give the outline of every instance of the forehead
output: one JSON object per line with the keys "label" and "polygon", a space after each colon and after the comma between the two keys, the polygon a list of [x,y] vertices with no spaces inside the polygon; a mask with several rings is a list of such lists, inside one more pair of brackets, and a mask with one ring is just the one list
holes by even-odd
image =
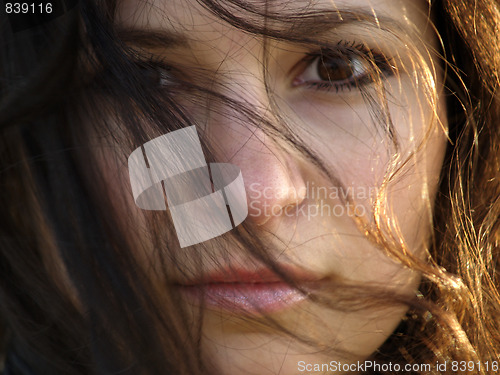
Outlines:
{"label": "forehead", "polygon": [[[291,0],[287,2],[280,0],[243,0],[244,8],[239,8],[224,0],[212,2],[219,5],[233,17],[247,23],[283,31],[280,35],[290,36],[288,31],[293,30],[301,42],[305,38],[312,38],[326,44],[336,43],[341,40],[369,44],[371,48],[378,47],[383,50],[395,52],[399,55],[403,54],[406,41],[423,41],[427,45],[435,46],[437,40],[432,27],[428,27],[429,15],[429,6],[426,0]],[[202,66],[210,71],[218,73],[260,69],[264,50],[262,37],[232,25],[215,12],[210,11],[196,0],[119,0],[115,21],[121,40],[134,47],[167,59],[170,65],[188,68]],[[304,51],[301,46],[272,39],[268,51]],[[292,68],[286,64],[292,56],[287,59],[277,59],[280,69]],[[261,14],[273,14],[279,17],[280,22]],[[315,17],[302,17],[305,13]],[[269,56],[278,56],[271,52]]]}
{"label": "forehead", "polygon": [[[384,20],[389,20],[395,23],[414,29],[420,29],[428,18],[428,5],[426,0],[293,0],[286,1],[276,0],[248,0],[243,2],[247,10],[219,1],[213,3],[221,4],[233,16],[238,17],[242,20],[262,24],[263,18],[258,14],[274,13],[284,18],[290,16],[290,25],[297,21],[296,16],[307,12],[327,12],[338,15],[339,21],[345,20],[344,15],[348,13],[371,15],[375,24]],[[209,41],[222,36],[247,39],[244,35],[235,34],[236,28],[223,21],[196,0],[121,0],[118,4],[116,19],[116,24],[123,28],[132,28],[144,30],[167,30],[176,35],[185,35],[188,39]],[[334,22],[334,27],[342,27],[343,22]],[[274,22],[268,18],[265,22]]]}

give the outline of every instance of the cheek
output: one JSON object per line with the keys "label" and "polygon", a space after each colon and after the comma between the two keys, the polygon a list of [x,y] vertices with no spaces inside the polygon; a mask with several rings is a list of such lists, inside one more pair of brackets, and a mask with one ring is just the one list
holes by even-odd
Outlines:
{"label": "cheek", "polygon": [[400,91],[405,93],[401,100],[405,106],[391,108],[391,112],[398,138],[399,150],[393,163],[389,162],[389,181],[387,185],[387,197],[382,214],[393,218],[392,231],[400,233],[409,249],[415,251],[422,249],[427,245],[431,229],[434,200],[439,184],[447,142],[447,115],[444,101],[437,96],[435,110],[421,91],[417,92],[410,87]]}
{"label": "cheek", "polygon": [[373,111],[369,110],[367,105],[360,95],[339,99],[334,96],[328,100],[308,99],[294,103],[295,112],[293,116],[300,119],[301,137],[310,148],[315,150],[330,170],[345,187],[354,186],[359,191],[369,191],[371,200],[354,196],[355,200],[365,205],[366,212],[373,212],[373,207],[378,191],[383,193],[380,213],[386,218],[391,218],[391,230],[402,233],[411,249],[422,245],[417,243],[429,229],[432,205],[437,188],[446,146],[446,109],[443,102],[438,97],[436,113],[431,109],[432,105],[421,90],[416,90],[410,79],[406,78],[394,91],[389,85],[388,91],[402,93],[395,99],[387,101],[392,125],[391,133],[384,127],[384,123],[374,121]]}
{"label": "cheek", "polygon": [[112,147],[103,147],[95,151],[95,156],[104,187],[102,190],[111,207],[116,224],[127,237],[127,241],[135,248],[141,248],[144,244],[144,235],[146,226],[146,219],[143,211],[135,204],[130,183],[126,157],[122,154],[114,151],[121,148],[115,143]]}

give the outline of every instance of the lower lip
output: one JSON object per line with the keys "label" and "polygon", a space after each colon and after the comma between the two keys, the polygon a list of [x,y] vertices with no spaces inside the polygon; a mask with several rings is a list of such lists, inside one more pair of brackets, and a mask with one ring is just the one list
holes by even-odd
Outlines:
{"label": "lower lip", "polygon": [[181,286],[180,288],[184,295],[196,303],[203,303],[205,306],[234,313],[255,315],[272,313],[284,310],[291,307],[307,298],[303,293],[283,282],[272,282],[268,283],[220,283],[208,284],[201,286]]}

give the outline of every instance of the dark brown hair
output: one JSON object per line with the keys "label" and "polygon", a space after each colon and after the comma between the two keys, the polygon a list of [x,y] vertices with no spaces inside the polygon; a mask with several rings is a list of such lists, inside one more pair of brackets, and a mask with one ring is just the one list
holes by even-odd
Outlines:
{"label": "dark brown hair", "polygon": [[[156,136],[196,123],[175,99],[181,94],[200,104],[206,96],[235,110],[250,123],[258,125],[279,142],[292,146],[320,172],[335,180],[312,150],[307,149],[286,125],[260,116],[248,105],[189,82],[158,89],[155,65],[139,58],[113,26],[116,2],[83,0],[62,17],[16,33],[5,19],[0,22],[1,47],[0,70],[0,205],[3,211],[0,228],[0,309],[3,322],[8,374],[126,374],[216,374],[201,345],[201,319],[188,320],[188,311],[177,294],[151,278],[149,267],[138,267],[138,253],[128,233],[131,225],[118,214],[126,204],[114,197],[97,164],[107,154],[96,151],[92,143],[97,135],[105,147],[119,145],[123,161],[136,148]],[[498,90],[500,66],[498,29],[500,11],[493,0],[436,0],[430,6],[441,43],[449,121],[449,143],[433,214],[433,234],[425,261],[410,258],[389,237],[380,220],[375,226],[361,220],[357,223],[370,239],[384,247],[388,255],[423,274],[420,292],[413,298],[391,295],[357,286],[331,285],[346,310],[360,304],[399,303],[410,307],[406,318],[373,357],[381,362],[404,363],[434,363],[454,360],[481,362],[500,360],[500,334],[499,255],[500,241],[500,139]],[[336,14],[323,11],[302,13],[291,19],[239,0],[216,1],[199,0],[209,11],[233,26],[267,38],[325,46],[328,42],[317,36]],[[154,249],[167,249],[161,254],[154,253],[149,261],[163,277],[173,268],[183,272],[182,260],[177,257],[173,230],[157,223],[171,220],[166,213],[154,212],[146,214]],[[244,225],[224,241],[233,241],[298,288],[294,280],[276,266],[250,225]],[[373,118],[392,134],[383,91],[365,92],[366,103],[373,107]],[[373,15],[355,12],[343,16],[373,21]],[[333,305],[324,295],[312,296],[318,304]],[[494,374],[498,371],[483,366],[478,374]],[[206,261],[201,244],[197,264]],[[315,346],[314,338],[296,337]],[[290,335],[294,334],[270,319],[272,323]],[[210,144],[204,143],[206,154],[210,158]],[[374,71],[374,81],[380,81],[381,73]]]}

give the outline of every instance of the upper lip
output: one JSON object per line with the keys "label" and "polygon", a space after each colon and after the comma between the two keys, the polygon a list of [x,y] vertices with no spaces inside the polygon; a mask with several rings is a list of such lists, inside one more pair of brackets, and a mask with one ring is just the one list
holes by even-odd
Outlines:
{"label": "upper lip", "polygon": [[[267,284],[285,282],[284,278],[271,269],[262,267],[257,269],[237,268],[232,268],[226,267],[210,272],[199,277],[191,278],[175,284],[185,286],[192,286],[214,284]],[[310,282],[317,281],[320,279],[310,272],[294,267],[280,265],[279,268],[285,274],[297,282]]]}

